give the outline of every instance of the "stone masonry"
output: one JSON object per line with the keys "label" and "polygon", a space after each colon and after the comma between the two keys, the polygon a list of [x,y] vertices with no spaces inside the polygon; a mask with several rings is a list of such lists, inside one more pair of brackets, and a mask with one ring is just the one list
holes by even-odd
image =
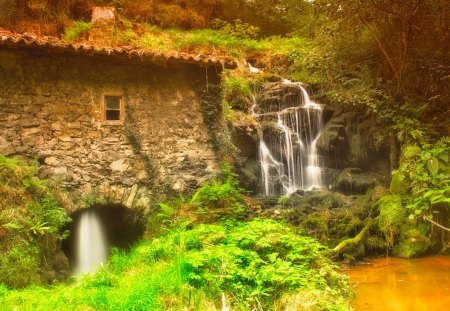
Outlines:
{"label": "stone masonry", "polygon": [[[147,206],[156,193],[179,193],[191,190],[217,173],[218,163],[203,115],[205,109],[201,93],[215,81],[220,81],[216,70],[210,70],[205,75],[205,69],[194,65],[158,66],[137,61],[116,59],[110,56],[85,56],[21,48],[0,49],[0,154],[32,156],[39,160],[40,166],[39,173],[41,177],[59,180],[62,186],[80,198],[92,197],[105,199],[110,203],[116,203],[131,207]],[[121,96],[124,105],[123,120],[109,124],[102,119],[104,96]]]}

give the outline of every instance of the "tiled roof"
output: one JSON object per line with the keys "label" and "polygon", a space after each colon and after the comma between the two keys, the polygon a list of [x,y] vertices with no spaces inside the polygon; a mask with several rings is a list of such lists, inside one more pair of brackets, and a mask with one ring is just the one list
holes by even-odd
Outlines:
{"label": "tiled roof", "polygon": [[160,52],[127,46],[100,47],[87,42],[83,43],[69,43],[55,37],[48,36],[40,37],[26,33],[18,34],[7,31],[0,28],[0,46],[15,47],[23,47],[40,49],[44,49],[57,52],[70,53],[86,55],[104,55],[113,56],[131,59],[139,59],[146,62],[161,64],[167,64],[182,63],[195,64],[201,66],[208,66],[230,68],[236,68],[236,63],[232,58],[226,57],[215,57],[203,54],[191,54],[180,52]]}

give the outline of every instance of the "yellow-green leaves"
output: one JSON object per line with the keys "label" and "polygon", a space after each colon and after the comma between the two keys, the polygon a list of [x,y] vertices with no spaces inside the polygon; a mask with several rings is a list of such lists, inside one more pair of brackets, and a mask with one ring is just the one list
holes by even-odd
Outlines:
{"label": "yellow-green leaves", "polygon": [[410,159],[414,157],[419,155],[421,152],[422,151],[420,147],[413,145],[409,145],[404,148],[404,150],[403,154],[406,159]]}
{"label": "yellow-green leaves", "polygon": [[432,157],[428,160],[427,165],[428,169],[432,176],[436,175],[438,173],[439,169],[439,160],[434,157]]}
{"label": "yellow-green leaves", "polygon": [[404,175],[400,172],[395,172],[392,177],[390,187],[390,192],[393,194],[399,194],[404,193],[407,189],[408,185],[408,181]]}

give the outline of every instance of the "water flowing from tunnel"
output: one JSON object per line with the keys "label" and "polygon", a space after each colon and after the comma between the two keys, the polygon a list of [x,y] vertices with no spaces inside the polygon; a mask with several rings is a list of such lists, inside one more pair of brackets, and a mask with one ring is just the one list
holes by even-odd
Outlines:
{"label": "water flowing from tunnel", "polygon": [[255,116],[260,123],[259,136],[260,141],[259,148],[262,177],[262,187],[265,195],[289,195],[299,190],[310,190],[322,188],[322,181],[319,157],[317,150],[317,143],[320,137],[323,127],[321,106],[310,99],[308,94],[301,84],[285,80],[284,84],[298,87],[299,92],[297,98],[279,105],[280,109],[276,111],[272,109],[258,108],[259,101],[255,100],[252,110]]}
{"label": "water flowing from tunnel", "polygon": [[99,267],[107,258],[107,245],[105,235],[100,221],[97,214],[95,212],[87,210],[82,214],[77,228],[76,249],[76,267],[75,269],[77,274],[82,274],[90,272]]}

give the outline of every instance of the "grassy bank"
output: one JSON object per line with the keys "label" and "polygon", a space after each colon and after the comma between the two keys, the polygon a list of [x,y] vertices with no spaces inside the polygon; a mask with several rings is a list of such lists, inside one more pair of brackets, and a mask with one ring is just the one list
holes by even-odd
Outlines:
{"label": "grassy bank", "polygon": [[128,253],[116,252],[107,264],[92,275],[75,280],[70,284],[60,284],[47,288],[35,286],[21,290],[9,290],[3,286],[0,290],[0,304],[7,310],[85,310],[220,310],[223,304],[230,306],[232,310],[302,310],[311,307],[311,310],[347,310],[347,293],[345,279],[334,271],[334,267],[320,252],[325,248],[313,239],[297,234],[285,225],[270,220],[256,219],[249,222],[240,222],[199,225],[190,230],[175,230],[163,236],[150,240],[144,240]]}

